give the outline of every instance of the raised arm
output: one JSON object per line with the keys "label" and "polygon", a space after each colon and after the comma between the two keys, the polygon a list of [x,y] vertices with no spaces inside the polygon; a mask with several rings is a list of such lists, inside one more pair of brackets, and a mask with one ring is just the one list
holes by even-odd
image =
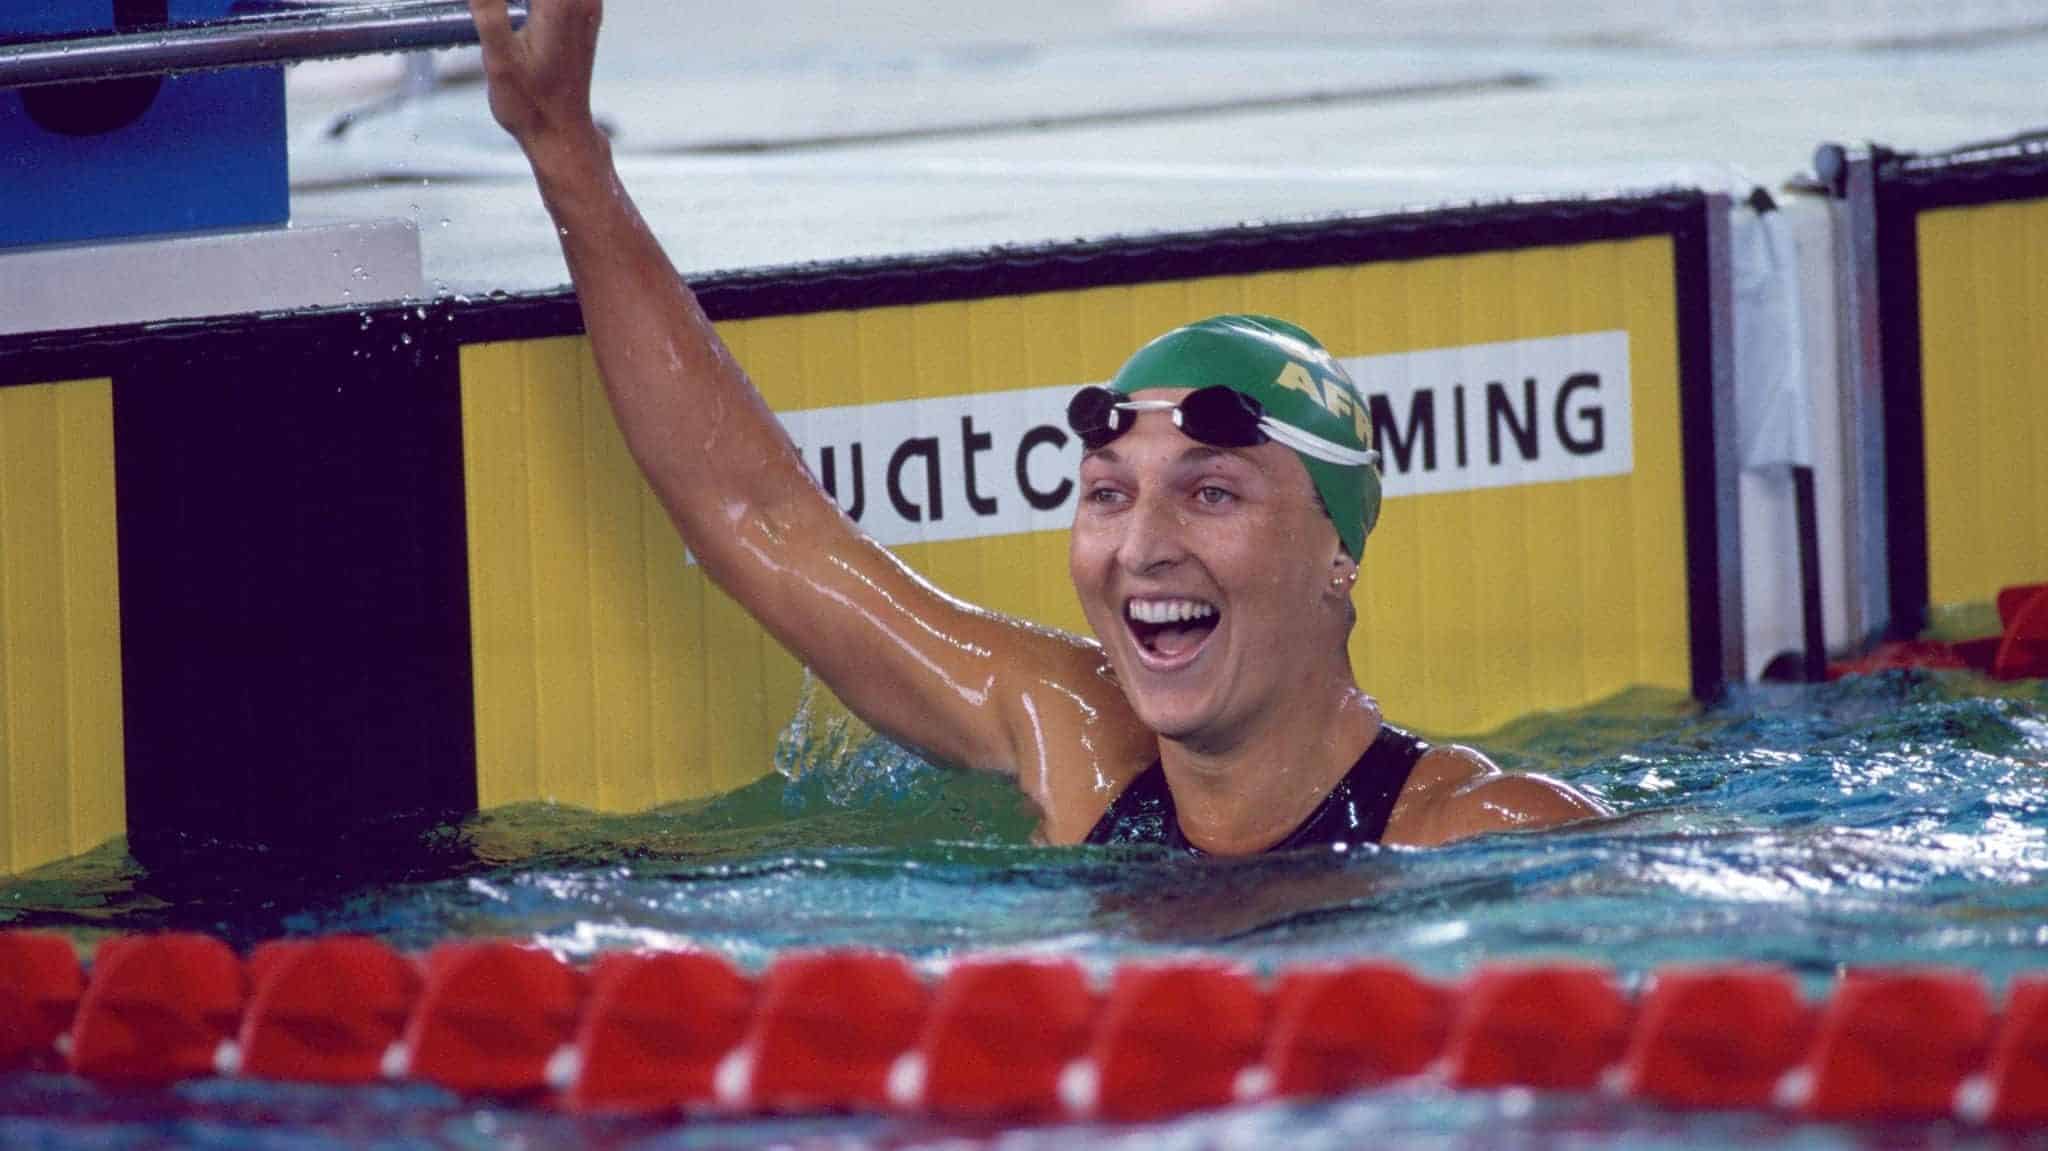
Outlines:
{"label": "raised arm", "polygon": [[589,93],[601,11],[600,0],[534,0],[526,28],[514,32],[503,0],[469,0],[482,41],[491,112],[525,150],[559,234],[601,377],[630,451],[702,567],[872,726],[945,762],[1013,773],[1044,811],[1052,839],[1076,839],[1107,801],[1107,791],[1150,758],[1149,741],[1113,683],[1104,679],[1095,645],[969,607],[940,594],[856,528],[807,473],[794,446],[667,258],[620,183],[606,139],[590,115]]}

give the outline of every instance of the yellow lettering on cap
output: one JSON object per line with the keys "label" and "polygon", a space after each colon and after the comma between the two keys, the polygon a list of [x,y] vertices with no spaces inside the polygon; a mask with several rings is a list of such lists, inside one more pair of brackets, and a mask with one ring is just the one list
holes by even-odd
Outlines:
{"label": "yellow lettering on cap", "polygon": [[1326,385],[1324,407],[1340,419],[1347,419],[1356,426],[1358,414],[1356,405],[1352,401],[1348,393],[1338,386]]}
{"label": "yellow lettering on cap", "polygon": [[1350,422],[1360,442],[1370,448],[1371,434],[1368,417],[1363,405],[1353,399],[1350,393],[1340,386],[1325,383],[1298,363],[1289,362],[1274,381],[1276,385],[1307,394],[1320,406],[1337,418]]}
{"label": "yellow lettering on cap", "polygon": [[1278,386],[1301,392],[1309,396],[1320,405],[1327,405],[1319,384],[1302,365],[1290,361],[1280,373],[1274,382]]}
{"label": "yellow lettering on cap", "polygon": [[1371,442],[1369,422],[1365,408],[1347,391],[1340,387],[1333,385],[1328,388],[1333,401],[1330,407],[1341,418],[1348,418],[1360,443],[1370,450]]}

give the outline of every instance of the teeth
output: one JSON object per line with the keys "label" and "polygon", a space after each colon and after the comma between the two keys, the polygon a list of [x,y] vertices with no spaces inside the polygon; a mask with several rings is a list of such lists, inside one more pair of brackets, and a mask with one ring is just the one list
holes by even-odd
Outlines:
{"label": "teeth", "polygon": [[1183,599],[1161,599],[1149,600],[1133,599],[1127,602],[1127,611],[1131,619],[1148,624],[1164,624],[1209,617],[1216,614],[1216,610],[1212,605],[1199,601]]}

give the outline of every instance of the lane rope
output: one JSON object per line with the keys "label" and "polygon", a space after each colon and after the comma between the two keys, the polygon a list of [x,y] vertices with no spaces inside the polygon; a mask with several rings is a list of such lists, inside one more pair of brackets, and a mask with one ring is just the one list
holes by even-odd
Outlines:
{"label": "lane rope", "polygon": [[584,1113],[892,1111],[954,1117],[1144,1121],[1257,1100],[1322,1098],[1385,1085],[1599,1092],[1674,1109],[1772,1109],[1794,1116],[1847,1121],[1943,1120],[2010,1129],[2048,1129],[2048,972],[2017,977],[1998,1006],[1978,973],[1937,967],[1848,971],[1821,1002],[1807,1002],[1790,971],[1747,964],[1660,968],[1632,995],[1611,971],[1579,962],[1493,964],[1447,983],[1380,961],[1287,969],[1268,981],[1221,959],[1126,963],[1098,980],[1072,959],[1005,957],[968,958],[929,980],[897,954],[852,950],[789,952],[753,977],[711,952],[610,953],[577,967],[540,948],[503,941],[449,942],[415,958],[370,938],[336,937],[267,942],[242,958],[218,940],[195,934],[140,935],[102,943],[88,972],[63,937],[0,931],[0,1071],[65,1071],[108,1084],[161,1084],[214,1075],[339,1084],[409,1079],[469,1094],[543,1102]]}

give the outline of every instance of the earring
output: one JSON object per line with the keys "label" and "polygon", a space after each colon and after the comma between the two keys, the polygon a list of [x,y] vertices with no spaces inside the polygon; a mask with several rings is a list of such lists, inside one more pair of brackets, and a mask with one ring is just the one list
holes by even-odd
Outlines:
{"label": "earring", "polygon": [[1341,590],[1347,586],[1355,583],[1358,575],[1353,571],[1347,575],[1331,578],[1330,585],[1333,590]]}

